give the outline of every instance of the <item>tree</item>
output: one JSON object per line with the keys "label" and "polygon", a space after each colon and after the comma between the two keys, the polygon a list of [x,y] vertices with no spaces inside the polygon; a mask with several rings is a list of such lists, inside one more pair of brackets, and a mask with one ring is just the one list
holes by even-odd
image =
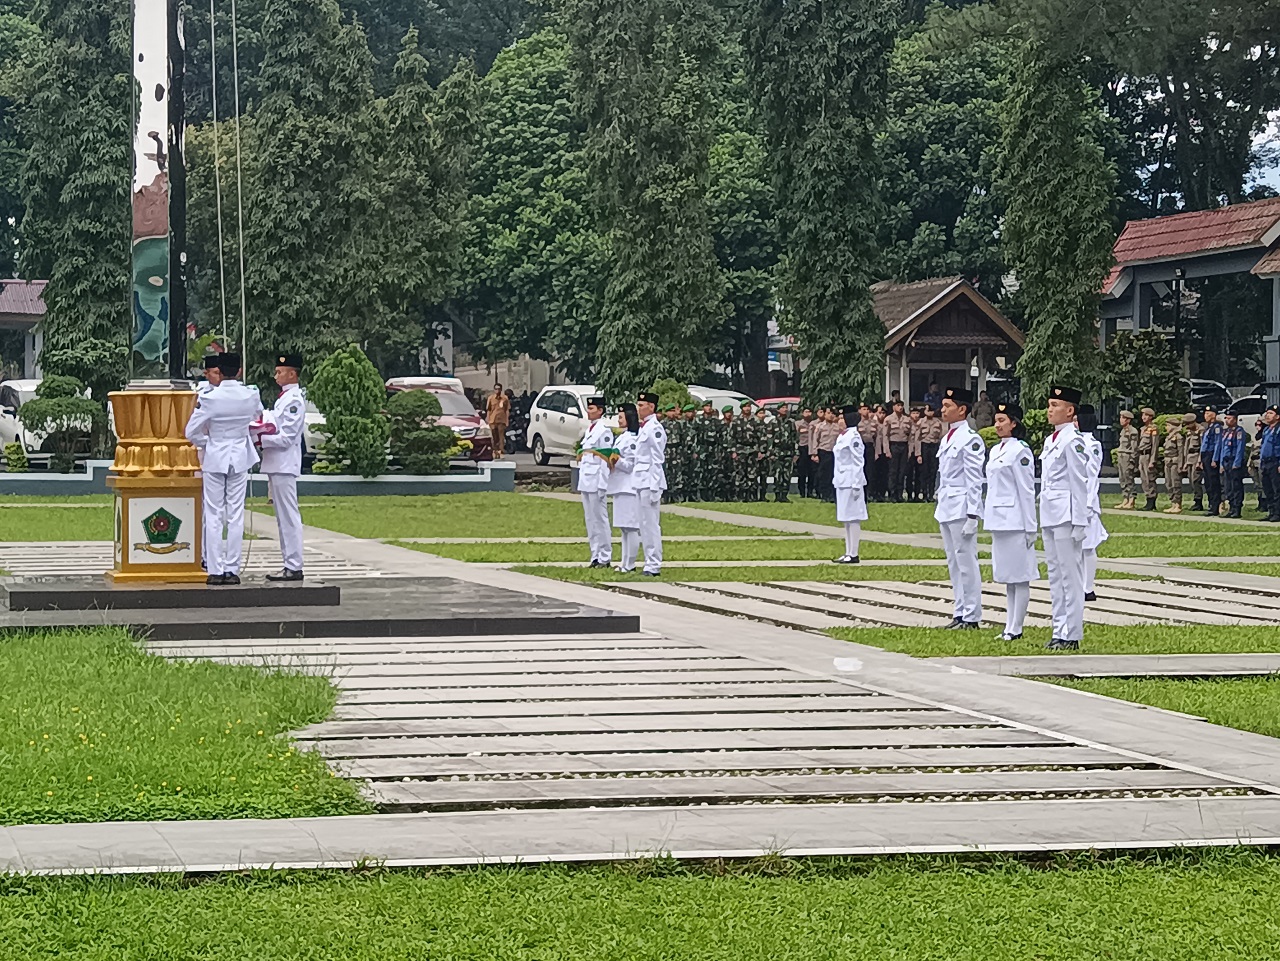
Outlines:
{"label": "tree", "polygon": [[708,222],[706,198],[714,93],[710,84],[719,55],[722,26],[714,0],[567,0],[564,20],[571,43],[576,104],[587,125],[586,151],[596,207],[611,254],[598,339],[596,384],[608,394],[620,395],[666,376],[686,381],[706,369],[706,333],[725,317],[724,282],[717,265]]}
{"label": "tree", "polygon": [[324,433],[329,437],[315,469],[322,473],[342,473],[346,467],[349,472],[372,478],[386,469],[389,431],[387,419],[383,412],[386,402],[385,384],[377,370],[357,345],[352,344],[331,354],[316,365],[308,389],[308,399],[314,402],[325,420]]}
{"label": "tree", "polygon": [[1007,206],[1003,237],[1009,262],[1016,272],[1029,327],[1025,351],[1017,365],[1026,404],[1046,396],[1049,385],[1057,381],[1090,390],[1098,385],[1096,326],[1102,286],[1112,265],[1114,172],[1098,143],[1101,120],[1095,94],[1082,83],[1077,63],[1059,57],[1043,44],[1027,41],[1019,52],[1004,115],[1002,170]]}
{"label": "tree", "polygon": [[22,225],[21,267],[27,277],[46,277],[43,368],[51,374],[72,372],[80,351],[112,359],[97,376],[119,384],[124,378],[130,340],[131,227],[130,196],[132,137],[130,105],[133,94],[130,5],[93,3],[88,0],[38,0],[32,14],[42,36],[24,80],[20,127],[27,144],[27,157],[20,176],[25,213]]}
{"label": "tree", "polygon": [[19,408],[18,416],[27,431],[45,437],[52,454],[50,467],[54,472],[69,473],[74,469],[75,456],[79,447],[87,454],[88,438],[106,423],[104,407],[84,395],[84,385],[74,377],[54,375],[44,376],[36,391],[36,397]]}
{"label": "tree", "polygon": [[784,248],[781,276],[782,327],[795,336],[798,351],[808,361],[801,384],[809,404],[835,403],[872,395],[882,383],[884,328],[873,312],[869,288],[879,263],[875,232],[881,216],[874,137],[887,95],[887,61],[900,4],[892,0],[847,0],[838,4],[811,0],[758,0],[748,31],[751,67],[773,169]]}
{"label": "tree", "polygon": [[433,393],[423,390],[406,390],[394,394],[385,406],[390,423],[390,453],[407,474],[426,475],[448,473],[451,454],[457,449],[457,437],[450,428],[438,425],[437,421],[442,413],[440,401]]}
{"label": "tree", "polygon": [[13,277],[17,267],[18,231],[24,213],[20,177],[26,154],[24,141],[18,126],[19,105],[24,67],[34,55],[38,41],[38,32],[33,24],[25,18],[7,10],[4,2],[0,2],[0,278]]}
{"label": "tree", "polygon": [[1128,399],[1136,410],[1149,406],[1157,411],[1176,411],[1188,405],[1187,393],[1180,380],[1182,374],[1178,358],[1169,340],[1157,330],[1136,331],[1120,331],[1108,343],[1105,358],[1104,395],[1109,398]]}

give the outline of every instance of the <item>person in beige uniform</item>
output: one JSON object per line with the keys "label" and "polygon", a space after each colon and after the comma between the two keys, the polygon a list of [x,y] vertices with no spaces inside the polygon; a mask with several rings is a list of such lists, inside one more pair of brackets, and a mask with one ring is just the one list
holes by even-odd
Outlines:
{"label": "person in beige uniform", "polygon": [[1120,426],[1117,453],[1117,467],[1119,472],[1122,500],[1117,509],[1130,510],[1135,508],[1136,497],[1134,483],[1138,453],[1139,431],[1133,424],[1133,412],[1123,409],[1119,414]]}
{"label": "person in beige uniform", "polygon": [[876,459],[878,455],[876,449],[876,438],[878,430],[877,420],[869,404],[864,403],[859,406],[860,419],[857,428],[864,447],[864,458],[863,463],[866,482],[864,486],[864,495],[869,500],[879,499],[875,495],[874,484]]}
{"label": "person in beige uniform", "polygon": [[493,456],[494,460],[501,460],[504,456],[505,438],[510,416],[510,399],[504,394],[502,384],[496,382],[493,393],[488,398],[486,406],[486,419],[492,436]]}
{"label": "person in beige uniform", "polygon": [[891,412],[886,418],[884,424],[885,436],[889,451],[888,500],[895,502],[903,501],[907,464],[910,451],[913,426],[910,416],[906,414],[901,399],[896,399]]}
{"label": "person in beige uniform", "polygon": [[1164,475],[1166,490],[1170,498],[1170,504],[1163,513],[1176,514],[1182,513],[1182,479],[1185,474],[1187,439],[1182,427],[1182,419],[1170,419],[1167,423],[1167,428],[1163,448]]}
{"label": "person in beige uniform", "polygon": [[922,412],[918,407],[910,411],[911,427],[911,433],[908,450],[907,467],[906,495],[908,500],[913,502],[921,500],[921,491],[923,486],[920,432],[920,427]]}
{"label": "person in beige uniform", "polygon": [[1204,495],[1203,470],[1200,451],[1202,439],[1202,426],[1196,419],[1196,414],[1184,415],[1184,431],[1186,435],[1186,465],[1187,477],[1194,502],[1191,509],[1196,512],[1202,512]]}
{"label": "person in beige uniform", "polygon": [[1142,426],[1140,433],[1138,452],[1138,465],[1142,483],[1143,492],[1146,502],[1142,510],[1155,511],[1157,503],[1156,466],[1160,441],[1158,428],[1154,422],[1155,413],[1152,408],[1146,407],[1141,410]]}
{"label": "person in beige uniform", "polygon": [[815,428],[811,443],[815,446],[818,459],[818,487],[820,499],[834,504],[835,496],[833,483],[834,475],[834,457],[833,453],[835,442],[840,437],[841,430],[837,423],[837,413],[832,409],[827,409],[823,421]]}
{"label": "person in beige uniform", "polygon": [[923,500],[931,501],[935,498],[938,469],[938,452],[945,425],[932,406],[925,405],[924,414],[919,426],[920,455],[923,486],[921,491]]}

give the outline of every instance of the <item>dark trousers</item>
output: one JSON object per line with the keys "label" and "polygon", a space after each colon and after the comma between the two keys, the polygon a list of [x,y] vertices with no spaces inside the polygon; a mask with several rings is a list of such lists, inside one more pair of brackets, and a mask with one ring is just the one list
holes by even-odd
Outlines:
{"label": "dark trousers", "polygon": [[1262,497],[1266,503],[1269,516],[1274,519],[1280,515],[1280,460],[1267,459],[1260,461],[1260,471],[1262,482]]}
{"label": "dark trousers", "polygon": [[908,449],[908,442],[890,442],[888,489],[889,498],[895,501],[902,500],[906,476]]}
{"label": "dark trousers", "polygon": [[938,459],[939,443],[923,443],[921,447],[922,464],[918,467],[921,480],[921,492],[924,500],[933,500],[936,493],[936,485],[938,473]]}
{"label": "dark trousers", "polygon": [[872,479],[873,496],[877,499],[883,499],[887,496],[888,488],[890,455],[880,455],[874,460]]}
{"label": "dark trousers", "polygon": [[809,447],[799,447],[799,453],[796,468],[798,483],[798,493],[801,498],[816,496],[815,469],[817,465],[812,462]]}
{"label": "dark trousers", "polygon": [[834,457],[832,451],[819,450],[818,475],[818,494],[823,500],[834,501],[834,489],[833,485],[834,469]]}
{"label": "dark trousers", "polygon": [[1223,496],[1228,504],[1230,514],[1239,516],[1243,508],[1244,494],[1243,482],[1247,472],[1247,467],[1222,467]]}
{"label": "dark trousers", "polygon": [[1203,483],[1207,500],[1206,510],[1210,513],[1216,515],[1223,499],[1223,480],[1217,468],[1213,467],[1213,455],[1208,452],[1202,452],[1201,456]]}

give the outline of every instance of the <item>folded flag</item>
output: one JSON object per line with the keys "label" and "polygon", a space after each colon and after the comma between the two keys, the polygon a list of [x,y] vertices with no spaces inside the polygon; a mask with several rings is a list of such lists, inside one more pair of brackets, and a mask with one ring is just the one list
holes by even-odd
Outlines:
{"label": "folded flag", "polygon": [[599,457],[607,462],[611,468],[615,466],[621,456],[621,452],[615,448],[604,448],[600,449],[578,449],[576,459],[580,462],[585,455],[594,455]]}

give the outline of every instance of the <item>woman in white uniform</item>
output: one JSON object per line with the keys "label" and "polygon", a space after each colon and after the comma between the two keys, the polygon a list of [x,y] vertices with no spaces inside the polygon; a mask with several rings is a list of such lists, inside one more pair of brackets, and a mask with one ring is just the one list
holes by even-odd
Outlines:
{"label": "woman in white uniform", "polygon": [[1007,603],[1006,627],[998,639],[1017,640],[1023,637],[1023,626],[1030,600],[1030,582],[1037,579],[1039,574],[1035,548],[1038,528],[1036,506],[1034,453],[1023,440],[1022,410],[1014,404],[999,404],[996,409],[994,428],[1001,441],[990,451],[986,465],[987,494],[983,514],[984,528],[992,534],[993,581],[1006,585]]}
{"label": "woman in white uniform", "polygon": [[607,492],[611,497],[613,506],[613,526],[621,530],[621,552],[619,565],[615,570],[619,572],[634,572],[640,546],[639,519],[639,498],[634,487],[632,475],[635,451],[640,424],[636,405],[627,402],[620,408],[619,423],[623,430],[616,440],[615,445],[620,455],[609,477]]}
{"label": "woman in white uniform", "polygon": [[1110,537],[1101,522],[1100,488],[1100,473],[1104,455],[1103,446],[1094,435],[1098,425],[1097,413],[1093,405],[1081,405],[1077,412],[1077,424],[1088,452],[1090,469],[1089,476],[1089,520],[1083,545],[1085,598],[1086,602],[1096,601],[1095,586],[1097,563],[1097,548]]}
{"label": "woman in white uniform", "polygon": [[836,440],[833,450],[834,475],[833,482],[836,498],[837,520],[844,525],[846,553],[834,562],[845,564],[858,564],[859,558],[861,522],[868,518],[865,496],[864,445],[857,428],[861,419],[858,406],[844,406],[843,431]]}

